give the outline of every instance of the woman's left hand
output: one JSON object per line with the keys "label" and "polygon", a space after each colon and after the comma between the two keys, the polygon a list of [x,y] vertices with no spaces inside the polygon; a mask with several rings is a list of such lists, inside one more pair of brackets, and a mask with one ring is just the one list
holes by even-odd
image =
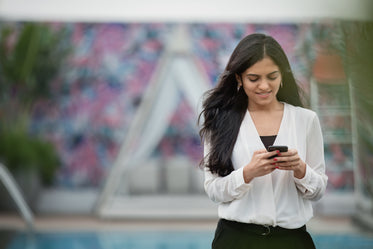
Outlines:
{"label": "woman's left hand", "polygon": [[276,168],[280,169],[281,170],[293,170],[294,172],[294,177],[300,179],[304,177],[306,173],[306,165],[300,158],[296,149],[289,149],[288,152],[280,152],[277,157],[273,158],[275,165],[276,163]]}

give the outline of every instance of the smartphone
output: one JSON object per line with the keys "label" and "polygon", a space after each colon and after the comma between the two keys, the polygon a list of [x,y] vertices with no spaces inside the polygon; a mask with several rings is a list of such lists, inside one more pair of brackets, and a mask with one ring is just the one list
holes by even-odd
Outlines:
{"label": "smartphone", "polygon": [[[282,152],[286,152],[288,151],[288,147],[287,146],[279,145],[271,145],[273,146],[269,146],[268,149],[269,152],[278,150],[278,151]],[[272,156],[268,159],[271,159],[277,156],[275,155],[273,156]]]}

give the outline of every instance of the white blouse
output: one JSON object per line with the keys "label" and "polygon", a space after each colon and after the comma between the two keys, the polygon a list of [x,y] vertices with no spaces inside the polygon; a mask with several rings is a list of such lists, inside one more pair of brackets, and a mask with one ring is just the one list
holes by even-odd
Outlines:
{"label": "white blouse", "polygon": [[[318,117],[313,111],[284,103],[284,112],[279,130],[274,145],[286,145],[291,149],[296,149],[300,157],[307,165],[305,177],[299,180],[293,176],[293,171],[281,170],[275,170],[270,174],[255,178],[246,185],[243,176],[243,167],[250,162],[254,151],[265,148],[248,111],[243,120],[231,158],[234,168],[233,172],[227,176],[223,177],[213,174],[205,166],[205,180],[204,184],[205,190],[210,199],[219,204],[218,213],[220,218],[242,222],[276,226],[287,228],[299,228],[308,222],[313,215],[311,201],[319,200],[324,194],[328,179],[325,173],[324,148],[322,135]],[[209,145],[205,142],[204,151],[205,157],[209,152]]]}

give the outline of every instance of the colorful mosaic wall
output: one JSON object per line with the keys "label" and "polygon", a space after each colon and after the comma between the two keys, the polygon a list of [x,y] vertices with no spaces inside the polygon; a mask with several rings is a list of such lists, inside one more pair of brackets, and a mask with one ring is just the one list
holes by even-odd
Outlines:
{"label": "colorful mosaic wall", "polygon": [[[93,187],[101,185],[118,152],[144,92],[167,45],[168,38],[176,24],[155,23],[151,24],[132,23],[128,24],[102,23],[54,23],[50,26],[67,29],[73,47],[73,51],[58,76],[52,83],[54,97],[52,101],[39,101],[35,106],[31,131],[40,134],[55,144],[61,159],[61,164],[57,173],[54,185],[61,187]],[[309,34],[310,25],[306,24],[296,25],[286,24],[187,24],[193,54],[204,70],[212,87],[226,64],[228,57],[239,40],[248,33],[263,32],[271,35],[277,39],[288,55],[299,83],[308,95],[309,93],[309,82],[313,52],[310,46],[312,39]],[[190,119],[194,117],[186,101],[181,101],[177,110],[171,118],[170,126],[153,155],[158,156],[171,156],[177,154],[187,155],[198,164],[202,154],[199,137],[194,128],[190,126]]]}

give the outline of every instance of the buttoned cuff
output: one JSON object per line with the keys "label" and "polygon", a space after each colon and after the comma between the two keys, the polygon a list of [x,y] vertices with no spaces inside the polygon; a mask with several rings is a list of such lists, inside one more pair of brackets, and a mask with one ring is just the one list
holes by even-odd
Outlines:
{"label": "buttoned cuff", "polygon": [[304,193],[308,190],[307,189],[311,188],[312,177],[313,169],[309,166],[306,163],[306,172],[304,177],[300,179],[299,179],[295,177],[294,176],[294,180],[299,190],[303,193]]}
{"label": "buttoned cuff", "polygon": [[232,172],[234,175],[234,180],[236,187],[236,189],[238,189],[245,192],[251,187],[251,184],[249,183],[245,183],[243,173],[243,167]]}

